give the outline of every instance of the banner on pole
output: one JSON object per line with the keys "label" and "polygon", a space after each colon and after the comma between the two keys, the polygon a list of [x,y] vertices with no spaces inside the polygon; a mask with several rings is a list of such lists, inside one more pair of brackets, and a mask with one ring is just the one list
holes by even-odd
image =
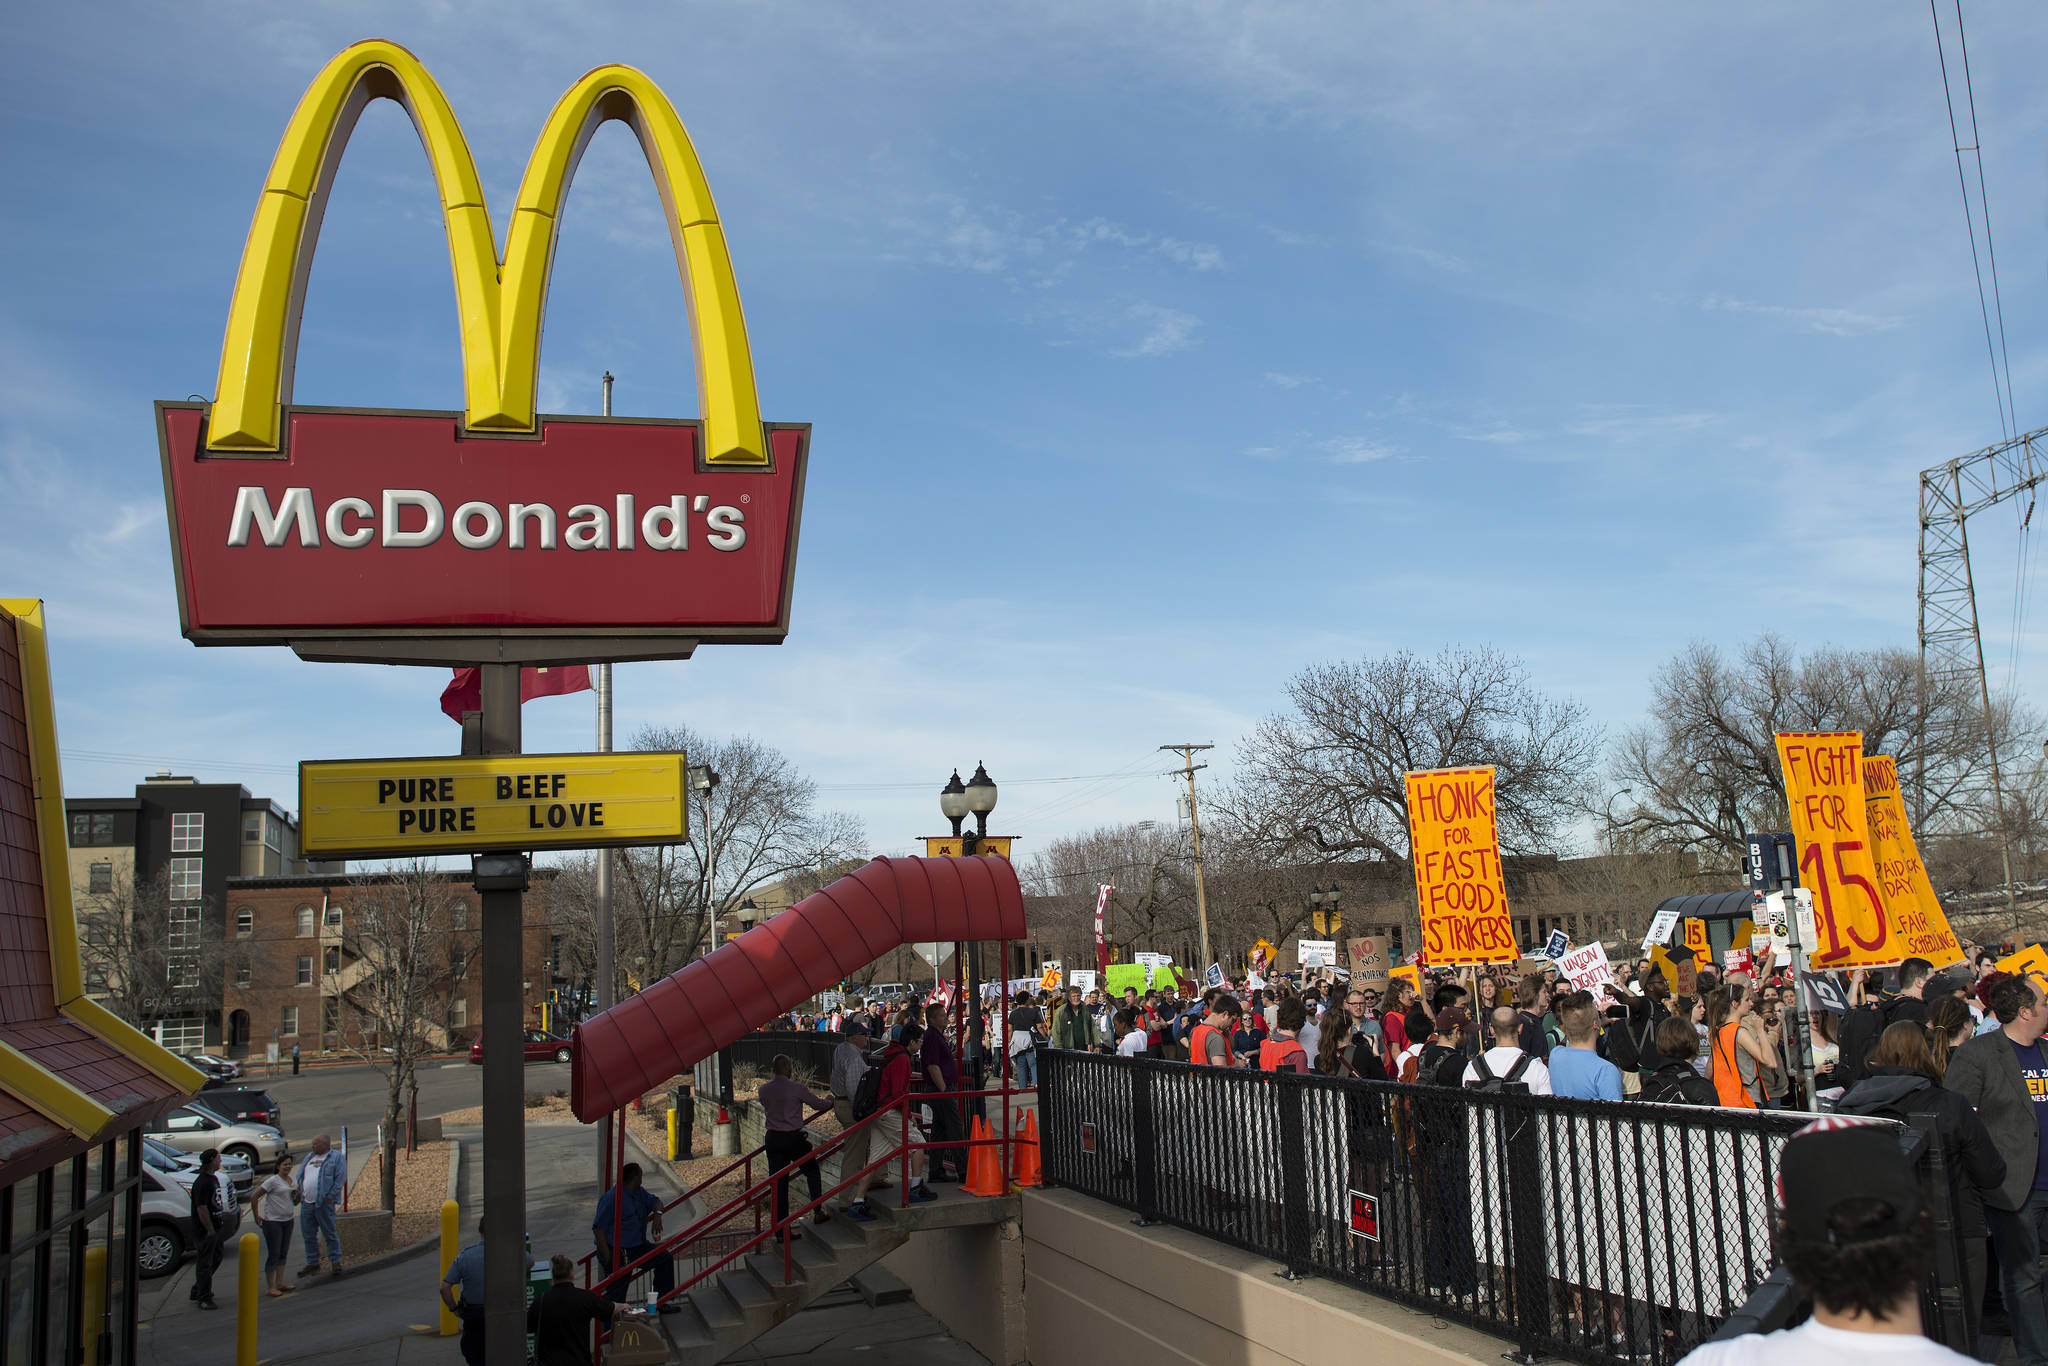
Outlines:
{"label": "banner on pole", "polygon": [[1815,893],[1818,942],[1809,949],[1811,965],[1818,969],[1892,966],[1908,955],[1893,929],[1878,887],[1864,790],[1862,738],[1859,732],[1788,732],[1775,736],[1795,835],[1798,843],[1800,883]]}
{"label": "banner on pole", "polygon": [[1499,853],[1494,800],[1495,770],[1488,767],[1409,772],[1406,776],[1406,799],[1418,908],[1429,963],[1456,966],[1515,963],[1520,957],[1509,918]]}
{"label": "banner on pole", "polygon": [[1963,960],[1963,952],[1932,887],[1912,833],[1904,806],[1894,758],[1887,756],[1865,756],[1862,767],[1866,812],[1881,892],[1890,925],[1900,940],[1901,956],[1925,958],[1936,970]]}

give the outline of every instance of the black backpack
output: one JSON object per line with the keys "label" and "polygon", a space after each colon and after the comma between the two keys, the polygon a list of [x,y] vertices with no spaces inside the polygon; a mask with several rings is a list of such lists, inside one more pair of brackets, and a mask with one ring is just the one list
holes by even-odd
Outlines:
{"label": "black backpack", "polygon": [[887,1060],[886,1054],[883,1065],[870,1066],[862,1075],[851,1102],[853,1118],[857,1122],[873,1114],[879,1107],[879,1095],[883,1070]]}
{"label": "black backpack", "polygon": [[1851,1011],[1842,1020],[1838,1060],[1831,1086],[1847,1087],[1863,1079],[1867,1060],[1878,1038],[1892,1021],[1897,997],[1862,1004]]}
{"label": "black backpack", "polygon": [[1524,1052],[1504,1077],[1496,1077],[1492,1072],[1484,1053],[1480,1054],[1472,1065],[1478,1078],[1465,1082],[1465,1089],[1484,1092],[1510,1092],[1518,1094],[1528,1094],[1528,1085],[1521,1080],[1534,1060],[1528,1053]]}

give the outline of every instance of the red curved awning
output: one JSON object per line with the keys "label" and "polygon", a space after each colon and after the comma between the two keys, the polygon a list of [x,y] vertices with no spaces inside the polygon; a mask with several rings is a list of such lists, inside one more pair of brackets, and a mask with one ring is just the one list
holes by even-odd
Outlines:
{"label": "red curved awning", "polygon": [[906,943],[1019,939],[1025,932],[1022,892],[1010,862],[992,857],[878,858],[636,995],[580,1023],[573,1035],[571,1106],[578,1119],[590,1123],[845,978],[880,956]]}

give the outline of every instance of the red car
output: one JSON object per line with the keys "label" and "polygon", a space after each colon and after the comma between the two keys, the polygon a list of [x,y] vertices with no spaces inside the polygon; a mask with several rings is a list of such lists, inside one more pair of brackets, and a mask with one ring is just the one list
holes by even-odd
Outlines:
{"label": "red car", "polygon": [[[529,1063],[537,1061],[569,1063],[572,1056],[569,1040],[551,1035],[539,1029],[528,1029],[523,1032],[524,1061]],[[481,1064],[483,1060],[483,1036],[481,1032],[472,1040],[469,1059],[472,1063]]]}

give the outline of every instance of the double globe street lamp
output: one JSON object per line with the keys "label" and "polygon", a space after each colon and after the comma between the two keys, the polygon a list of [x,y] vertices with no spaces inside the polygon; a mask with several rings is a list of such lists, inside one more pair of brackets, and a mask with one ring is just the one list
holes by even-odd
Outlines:
{"label": "double globe street lamp", "polygon": [[[940,810],[951,825],[952,836],[959,840],[960,855],[970,857],[977,856],[987,835],[987,818],[997,805],[998,787],[979,761],[972,777],[964,785],[956,768],[940,794]],[[969,1024],[965,1050],[975,1090],[982,1089],[985,1064],[985,1031],[981,992],[980,944],[971,940],[967,945],[967,1007]],[[963,831],[963,824],[970,813],[974,818],[974,830]]]}

